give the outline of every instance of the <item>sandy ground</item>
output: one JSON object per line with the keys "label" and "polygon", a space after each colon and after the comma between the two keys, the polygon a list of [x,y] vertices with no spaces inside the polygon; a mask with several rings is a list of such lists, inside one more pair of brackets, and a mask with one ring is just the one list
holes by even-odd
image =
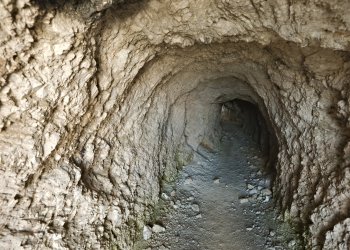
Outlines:
{"label": "sandy ground", "polygon": [[154,222],[144,228],[144,239],[137,243],[135,249],[156,249],[193,250],[198,249],[202,250],[211,249],[235,250],[282,249],[298,249],[295,237],[288,226],[277,219],[273,206],[272,196],[270,192],[269,177],[264,175],[259,170],[263,163],[262,157],[256,145],[236,125],[226,126],[220,147],[216,152],[209,152],[203,149],[199,152],[205,157],[197,155],[193,163],[182,170],[176,183],[165,186],[162,195],[162,199],[159,206],[159,210],[155,211]]}

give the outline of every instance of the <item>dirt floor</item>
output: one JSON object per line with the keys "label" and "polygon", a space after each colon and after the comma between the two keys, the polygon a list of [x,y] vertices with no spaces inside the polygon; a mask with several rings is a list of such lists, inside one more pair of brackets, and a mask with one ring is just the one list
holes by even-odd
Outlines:
{"label": "dirt floor", "polygon": [[259,170],[263,163],[262,156],[254,142],[238,127],[233,124],[226,124],[220,147],[216,152],[209,152],[202,149],[191,165],[185,166],[179,175],[177,182],[164,187],[159,208],[155,213],[153,222],[144,228],[143,235],[143,240],[137,243],[135,249],[156,249],[193,250],[198,249],[202,250],[211,249],[235,250],[282,249],[299,249],[299,244],[288,225],[280,221],[276,215],[273,206],[273,195],[270,188],[270,179]]}

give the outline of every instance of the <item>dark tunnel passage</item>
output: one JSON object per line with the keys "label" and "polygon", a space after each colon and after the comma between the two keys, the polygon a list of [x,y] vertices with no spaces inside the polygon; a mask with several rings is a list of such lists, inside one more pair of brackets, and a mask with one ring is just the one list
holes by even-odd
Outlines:
{"label": "dark tunnel passage", "polygon": [[267,120],[264,117],[256,104],[245,100],[239,99],[234,99],[234,100],[226,102],[222,104],[220,122],[222,126],[228,123],[233,123],[237,126],[241,128],[244,133],[248,136],[256,143],[260,150],[264,158],[263,171],[275,177],[275,166],[277,159],[278,148],[278,144],[276,136],[269,125]]}

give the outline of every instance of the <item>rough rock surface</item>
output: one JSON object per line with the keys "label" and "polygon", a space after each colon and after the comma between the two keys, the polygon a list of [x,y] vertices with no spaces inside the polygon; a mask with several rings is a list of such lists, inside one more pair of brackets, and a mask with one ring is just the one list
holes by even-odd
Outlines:
{"label": "rough rock surface", "polygon": [[191,159],[191,154],[200,144],[215,145],[218,133],[218,115],[222,103],[238,98],[255,103],[269,123],[269,133],[277,135],[278,147],[274,193],[285,218],[296,226],[304,236],[306,246],[315,249],[347,249],[350,244],[350,141],[350,53],[350,2],[340,0],[280,1],[269,0],[231,1],[224,0],[206,1],[177,0],[173,1],[77,1],[73,4],[68,1],[52,1],[4,0],[0,2],[0,168],[2,179],[0,183],[0,246],[4,249],[44,248],[55,249],[78,248],[95,249],[113,247],[130,249],[143,228],[157,202],[162,181],[174,178],[178,169]]}

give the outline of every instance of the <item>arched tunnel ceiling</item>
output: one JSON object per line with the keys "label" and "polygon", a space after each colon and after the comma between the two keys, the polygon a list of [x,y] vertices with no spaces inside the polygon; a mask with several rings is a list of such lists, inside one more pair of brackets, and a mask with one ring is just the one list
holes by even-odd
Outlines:
{"label": "arched tunnel ceiling", "polygon": [[[157,202],[161,179],[174,176],[179,166],[189,160],[193,149],[213,131],[214,121],[209,114],[217,112],[215,105],[203,106],[204,101],[226,95],[248,99],[265,108],[261,111],[271,122],[280,146],[276,167],[277,171],[275,185],[276,200],[286,220],[291,221],[302,232],[307,248],[346,249],[350,241],[349,188],[350,126],[349,41],[350,20],[348,14],[349,4],[345,1],[188,1],[116,1],[94,1],[83,3],[45,6],[29,0],[0,2],[0,14],[2,18],[0,42],[0,129],[0,168],[3,179],[1,183],[0,222],[2,230],[0,244],[4,248],[29,246],[56,248],[105,248],[115,245],[122,249],[131,249],[137,235]],[[194,115],[203,119],[200,126],[192,119]]]}

